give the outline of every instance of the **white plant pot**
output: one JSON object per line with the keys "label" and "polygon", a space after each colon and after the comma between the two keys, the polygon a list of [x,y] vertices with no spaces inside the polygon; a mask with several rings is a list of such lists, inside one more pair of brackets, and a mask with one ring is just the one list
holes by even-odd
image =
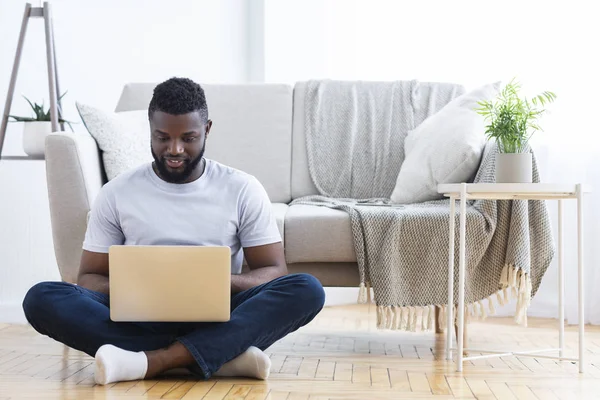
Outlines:
{"label": "white plant pot", "polygon": [[498,153],[496,156],[496,183],[532,183],[532,155],[529,151],[525,153]]}
{"label": "white plant pot", "polygon": [[50,121],[34,121],[32,122],[24,122],[23,135],[23,149],[25,153],[32,157],[44,158],[45,153],[45,142],[46,136],[52,132],[52,126]]}

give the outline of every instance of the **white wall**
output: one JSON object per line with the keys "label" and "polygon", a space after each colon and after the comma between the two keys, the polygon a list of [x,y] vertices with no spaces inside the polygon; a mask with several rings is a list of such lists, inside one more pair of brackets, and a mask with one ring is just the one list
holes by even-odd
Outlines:
{"label": "white wall", "polygon": [[562,72],[560,79],[577,70],[592,71],[591,67],[597,58],[591,49],[598,29],[594,23],[594,5],[588,2],[572,2],[567,8],[564,3],[535,0],[524,2],[516,0],[482,2],[471,0],[452,2],[437,0],[413,1],[377,0],[320,0],[288,1],[266,0],[265,31],[266,81],[287,82],[316,78],[381,80],[411,79],[459,82],[471,86],[518,75],[534,92],[551,84],[554,89],[562,94],[573,78],[548,80],[557,72]]}
{"label": "white wall", "polygon": [[[199,82],[237,83],[247,81],[249,75],[248,58],[249,3],[244,0],[178,0],[162,1],[104,0],[100,1],[52,0],[59,78],[62,91],[69,90],[62,103],[66,119],[79,122],[75,129],[84,129],[74,106],[75,101],[84,102],[113,111],[124,83],[134,81],[160,81],[173,76],[187,76]],[[37,281],[59,279],[53,251],[46,188],[44,163],[40,161],[5,161],[0,161],[0,321],[22,321],[20,306],[25,291]],[[11,114],[31,115],[23,96],[49,105],[45,56],[44,25],[42,19],[31,19],[29,23]],[[25,1],[0,0],[0,108],[4,107]],[[2,155],[22,155],[21,124],[10,123]]]}
{"label": "white wall", "polygon": [[[173,76],[186,76],[201,82],[242,82],[247,80],[247,32],[248,28],[247,3],[243,0],[182,0],[160,1],[107,0],[99,1],[57,0],[52,2],[59,75],[61,90],[70,92],[64,97],[66,118],[78,120],[74,101],[86,102],[109,109],[114,109],[123,84],[133,81],[160,81]],[[13,106],[13,113],[22,114],[28,112],[27,105],[21,95],[40,101],[48,98],[47,76],[45,60],[44,25],[42,19],[31,19],[29,25]],[[3,108],[25,2],[21,1],[1,1],[0,8],[0,102]]]}

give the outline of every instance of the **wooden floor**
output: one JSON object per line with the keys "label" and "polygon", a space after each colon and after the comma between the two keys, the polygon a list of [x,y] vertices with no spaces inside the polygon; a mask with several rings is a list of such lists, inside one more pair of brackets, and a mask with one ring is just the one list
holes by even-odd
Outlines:
{"label": "wooden floor", "polygon": [[[444,360],[443,334],[379,331],[374,328],[374,307],[365,305],[325,308],[313,323],[278,342],[266,351],[272,359],[272,374],[267,382],[243,379],[215,379],[208,381],[197,381],[184,377],[169,377],[158,380],[120,383],[104,387],[94,385],[92,359],[38,334],[25,325],[0,325],[0,400],[13,399],[253,399],[319,400],[330,399],[474,399],[600,399],[600,328],[587,327],[586,372],[579,375],[576,364],[545,359],[508,357],[468,362],[463,373],[456,373],[454,364]],[[517,327],[509,318],[499,319],[489,318],[484,322],[472,323],[468,329],[471,348],[517,348],[528,349],[555,347],[557,343],[556,321],[529,319],[530,328]],[[568,356],[577,356],[577,334],[574,328],[567,328]]]}

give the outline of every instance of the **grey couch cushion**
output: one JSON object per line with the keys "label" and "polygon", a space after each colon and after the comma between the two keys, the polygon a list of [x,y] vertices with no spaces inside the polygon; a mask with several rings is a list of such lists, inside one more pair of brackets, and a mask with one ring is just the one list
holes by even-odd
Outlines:
{"label": "grey couch cushion", "polygon": [[[206,156],[233,167],[254,175],[264,186],[272,202],[288,203],[291,199],[291,167],[292,87],[284,84],[223,84],[203,84],[206,96],[210,119],[214,122],[207,143]],[[125,86],[116,109],[117,112],[147,109],[156,83],[133,83]]]}
{"label": "grey couch cushion", "polygon": [[285,229],[286,259],[288,263],[317,262],[356,262],[356,257],[354,248],[349,216],[346,212],[325,207],[302,205],[294,205],[289,207],[285,219]]}

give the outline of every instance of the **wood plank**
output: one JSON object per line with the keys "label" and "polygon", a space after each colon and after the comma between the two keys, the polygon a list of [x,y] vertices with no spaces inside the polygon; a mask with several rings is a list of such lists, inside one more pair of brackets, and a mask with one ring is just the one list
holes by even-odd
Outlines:
{"label": "wood plank", "polygon": [[354,348],[355,344],[355,339],[350,337],[344,337],[340,339],[340,342],[337,349],[348,352],[352,352]]}
{"label": "wood plank", "polygon": [[563,388],[559,389],[553,389],[553,393],[561,400],[580,400],[584,397],[579,394],[567,389],[561,389]]}
{"label": "wood plank", "polygon": [[434,355],[431,348],[430,347],[420,346],[415,346],[415,349],[419,359],[428,360],[434,361]]}
{"label": "wood plank", "polygon": [[391,386],[389,378],[389,373],[387,368],[377,368],[371,367],[371,377],[372,387],[377,388],[390,388]]}
{"label": "wood plank", "polygon": [[[162,397],[162,399],[181,399],[199,382],[193,381],[177,381]],[[205,395],[208,390],[200,396],[196,395],[195,398],[200,398]],[[208,382],[201,382],[205,384]],[[213,386],[211,385],[209,388]]]}
{"label": "wood plank", "polygon": [[94,372],[94,363],[89,362],[89,364],[74,374],[66,378],[64,381],[66,383],[78,384],[88,378],[91,377],[93,378]]}
{"label": "wood plank", "polygon": [[412,391],[418,393],[420,392],[431,393],[431,389],[429,385],[429,382],[425,373],[408,372],[408,377]]}
{"label": "wood plank", "polygon": [[157,384],[158,384],[158,380],[141,380],[137,381],[134,382],[136,382],[134,386],[127,390],[127,394],[130,396],[134,396],[138,395],[139,396],[144,395]]}
{"label": "wood plank", "polygon": [[549,400],[560,400],[558,396],[556,396],[554,392],[552,390],[545,388],[540,388],[530,387],[530,389],[538,399]]}
{"label": "wood plank", "polygon": [[24,369],[19,371],[20,368],[15,370],[15,373],[22,375],[33,377],[45,370],[52,367],[62,363],[64,361],[59,358],[55,357],[38,356],[38,360],[32,359],[31,365],[29,362],[27,364],[23,365]]}
{"label": "wood plank", "polygon": [[266,398],[266,400],[287,400],[290,394],[289,392],[273,390],[271,390]]}
{"label": "wood plank", "polygon": [[352,382],[353,364],[345,362],[337,362],[335,367],[334,376],[334,381],[343,381]]}
{"label": "wood plank", "polygon": [[463,377],[447,376],[446,379],[451,390],[453,395],[456,397],[465,398],[465,399],[470,398],[475,398],[467,383]]}
{"label": "wood plank", "polygon": [[65,369],[69,368],[70,365],[76,363],[76,361],[68,359],[61,359],[59,363],[54,363],[40,371],[35,374],[33,377],[46,379],[51,376]]}
{"label": "wood plank", "polygon": [[287,400],[309,400],[311,394],[307,393],[291,392],[287,398]]}
{"label": "wood plank", "polygon": [[358,365],[355,364],[353,367],[353,371],[352,382],[355,383],[368,383],[370,386],[371,382],[370,367],[366,366]]}
{"label": "wood plank", "polygon": [[22,364],[36,357],[36,354],[27,354],[14,352],[5,359],[0,365],[0,373],[4,373],[15,367],[17,367]]}
{"label": "wood plank", "polygon": [[305,358],[304,357],[302,361],[297,374],[299,377],[306,378],[313,378],[315,377],[319,362],[319,359]]}
{"label": "wood plank", "polygon": [[517,359],[531,371],[535,372],[542,371],[546,371],[546,367],[545,369],[542,364],[535,359],[531,357],[517,357]]}
{"label": "wood plank", "polygon": [[481,379],[473,378],[466,378],[467,383],[472,393],[478,400],[480,399],[495,400],[496,397],[491,390],[487,384],[485,380]]}
{"label": "wood plank", "polygon": [[273,373],[279,373],[287,357],[284,355],[276,354],[271,357],[271,367],[270,372]]}
{"label": "wood plank", "polygon": [[390,369],[388,369],[390,377],[390,380],[392,388],[397,390],[404,391],[411,391],[411,386],[408,377],[407,371],[403,370]]}
{"label": "wood plank", "polygon": [[401,345],[400,348],[403,358],[410,358],[417,359],[420,357],[419,356],[414,345]]}
{"label": "wood plank", "polygon": [[[205,400],[220,400],[224,399],[232,388],[233,388],[233,384],[225,382],[217,381],[203,398]],[[192,398],[194,397],[189,397]]]}
{"label": "wood plank", "polygon": [[111,391],[127,392],[136,386],[139,382],[140,381],[123,381],[121,382],[116,382],[114,385],[110,386]]}
{"label": "wood plank", "polygon": [[245,399],[251,391],[253,387],[254,386],[239,384],[241,385],[234,385],[224,398],[226,400],[236,400]]}
{"label": "wood plank", "polygon": [[260,386],[253,386],[250,392],[249,393],[245,398],[245,400],[265,400],[267,397],[269,393],[269,389],[268,385],[262,385]]}
{"label": "wood plank", "polygon": [[149,389],[145,394],[148,398],[161,398],[168,393],[173,386],[177,383],[175,380],[161,380]]}
{"label": "wood plank", "polygon": [[370,341],[369,344],[369,353],[372,354],[377,355],[381,355],[385,354],[385,350],[384,345],[383,343],[374,341]]}
{"label": "wood plank", "polygon": [[427,374],[427,379],[432,392],[435,395],[451,395],[452,392],[444,375],[438,375],[431,373]]}
{"label": "wood plank", "polygon": [[396,343],[386,343],[385,346],[385,354],[391,356],[402,356],[402,354],[400,350],[400,346]]}
{"label": "wood plank", "polygon": [[516,400],[515,396],[506,383],[502,382],[486,382],[491,391],[494,395],[496,399],[502,400],[506,399],[507,400]]}
{"label": "wood plank", "polygon": [[6,369],[0,373],[11,374],[18,374],[36,365],[47,358],[36,354],[30,354],[28,359],[25,361],[12,366]]}
{"label": "wood plank", "polygon": [[502,359],[511,369],[519,371],[525,370],[527,369],[517,358],[510,356],[512,357],[502,357]]}
{"label": "wood plank", "polygon": [[95,380],[93,374],[88,377],[77,383],[78,387],[92,387],[96,385]]}
{"label": "wood plank", "polygon": [[88,361],[76,361],[68,366],[68,367],[61,370],[47,378],[48,380],[63,381],[87,367],[94,364]]}
{"label": "wood plank", "polygon": [[320,361],[318,365],[315,377],[316,379],[320,379],[333,380],[334,376],[335,364],[335,362],[327,361]]}
{"label": "wood plank", "polygon": [[535,395],[529,388],[528,386],[519,384],[520,385],[515,385],[509,384],[509,387],[515,396],[518,400],[536,400],[538,399]]}
{"label": "wood plank", "polygon": [[283,374],[292,374],[297,375],[303,359],[302,357],[291,356],[287,356],[279,372]]}
{"label": "wood plank", "polygon": [[23,356],[23,353],[14,351],[7,349],[5,350],[7,350],[4,354],[0,355],[0,367],[2,367],[5,363],[17,358]]}
{"label": "wood plank", "polygon": [[[186,390],[185,394],[180,398],[188,400],[204,398],[213,388],[217,382],[213,381],[199,381],[194,383],[194,384],[187,392]],[[173,393],[170,398],[175,398]],[[180,390],[183,391],[185,388]]]}

